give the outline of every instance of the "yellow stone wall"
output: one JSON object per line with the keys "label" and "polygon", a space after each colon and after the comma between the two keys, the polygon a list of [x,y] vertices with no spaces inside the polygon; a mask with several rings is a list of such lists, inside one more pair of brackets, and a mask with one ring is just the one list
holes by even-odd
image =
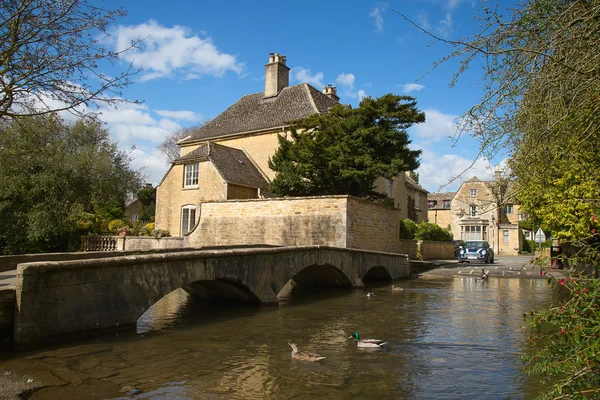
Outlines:
{"label": "yellow stone wall", "polygon": [[428,217],[428,222],[436,224],[444,229],[448,229],[452,224],[452,216],[451,209],[429,209],[427,213]]}
{"label": "yellow stone wall", "polygon": [[290,246],[309,245],[319,245],[390,252],[398,252],[400,248],[398,234],[399,211],[373,203],[347,196],[323,196],[319,197],[237,200],[202,203],[201,216],[198,228],[187,237],[187,246],[203,246],[264,244]]}
{"label": "yellow stone wall", "polygon": [[348,226],[347,247],[390,252],[399,252],[399,232],[400,210],[383,206],[375,203],[350,197],[348,199],[348,217],[347,222]]}
{"label": "yellow stone wall", "polygon": [[230,184],[229,183],[227,191],[227,199],[252,199],[258,198],[258,189],[242,186]]}
{"label": "yellow stone wall", "polygon": [[[510,225],[500,225],[499,230],[499,250],[495,253],[502,255],[517,255],[520,247],[518,231],[518,225],[514,224]],[[508,231],[508,243],[504,242],[504,230]]]}
{"label": "yellow stone wall", "polygon": [[156,213],[156,229],[165,229],[169,231],[172,236],[181,236],[181,207],[185,205],[191,204],[199,206],[202,201],[209,200],[226,200],[227,196],[227,185],[214,166],[211,162],[199,162],[199,187],[196,189],[183,189],[184,169],[184,165],[173,165],[163,180],[157,188]]}
{"label": "yellow stone wall", "polygon": [[[425,192],[418,191],[412,187],[406,185],[406,178],[404,173],[402,173],[393,179],[393,192],[394,206],[400,210],[400,218],[404,219],[408,218],[408,195],[415,200],[417,191],[420,195],[420,199],[419,204],[415,203],[418,224],[427,218],[427,193]],[[385,178],[378,178],[375,182],[375,191],[385,194],[389,197],[387,183]]]}

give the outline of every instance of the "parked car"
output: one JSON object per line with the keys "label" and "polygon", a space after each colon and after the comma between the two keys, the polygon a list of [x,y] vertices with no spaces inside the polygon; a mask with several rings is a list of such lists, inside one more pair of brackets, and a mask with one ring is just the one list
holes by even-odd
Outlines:
{"label": "parked car", "polygon": [[459,255],[460,249],[464,246],[465,242],[462,240],[455,240],[453,241],[454,247],[454,257],[458,257]]}
{"label": "parked car", "polygon": [[459,263],[466,262],[477,261],[487,263],[494,263],[494,253],[492,249],[487,241],[467,241],[459,252],[458,259]]}

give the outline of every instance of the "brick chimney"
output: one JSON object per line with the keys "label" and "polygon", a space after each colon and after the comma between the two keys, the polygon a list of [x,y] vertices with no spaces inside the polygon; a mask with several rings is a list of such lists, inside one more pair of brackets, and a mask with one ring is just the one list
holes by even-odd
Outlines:
{"label": "brick chimney", "polygon": [[339,97],[337,96],[337,92],[336,87],[335,87],[330,84],[329,84],[323,88],[323,94],[327,95],[330,98],[338,102],[339,102]]}
{"label": "brick chimney", "polygon": [[278,53],[270,53],[269,58],[269,63],[265,65],[266,69],[264,98],[276,96],[281,90],[289,85],[289,72],[290,68],[286,66],[286,56],[281,55]]}

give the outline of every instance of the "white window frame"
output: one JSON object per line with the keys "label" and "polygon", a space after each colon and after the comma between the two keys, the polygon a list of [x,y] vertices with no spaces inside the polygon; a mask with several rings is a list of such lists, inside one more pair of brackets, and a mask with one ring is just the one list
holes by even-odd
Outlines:
{"label": "white window frame", "polygon": [[199,163],[193,163],[189,164],[184,164],[184,188],[198,188],[199,168]]}
{"label": "white window frame", "polygon": [[514,210],[513,205],[506,205],[505,207],[504,205],[504,210],[503,210],[505,215],[512,215]]}
{"label": "white window frame", "polygon": [[415,193],[415,209],[420,210],[420,193]]}
{"label": "white window frame", "polygon": [[450,209],[451,207],[451,200],[443,200],[443,208],[446,209]]}
{"label": "white window frame", "polygon": [[477,189],[470,189],[470,197],[477,197]]}
{"label": "white window frame", "polygon": [[510,243],[509,234],[509,230],[505,230],[507,229],[503,230],[503,243]]}
{"label": "white window frame", "polygon": [[472,203],[469,207],[469,215],[472,217],[476,217],[477,215],[477,206],[473,204]]}
{"label": "white window frame", "polygon": [[139,220],[139,216],[136,214],[132,214],[131,219],[132,222],[138,221]]}
{"label": "white window frame", "polygon": [[[181,208],[181,235],[183,236],[187,234],[195,227],[197,218],[198,217],[197,212],[197,205],[186,205]],[[193,215],[193,220],[189,217]]]}

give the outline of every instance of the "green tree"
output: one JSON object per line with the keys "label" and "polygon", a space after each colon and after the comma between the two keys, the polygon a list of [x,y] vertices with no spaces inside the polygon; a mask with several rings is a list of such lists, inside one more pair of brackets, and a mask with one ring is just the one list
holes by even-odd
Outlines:
{"label": "green tree", "polygon": [[153,185],[149,184],[137,193],[137,198],[141,204],[141,214],[140,219],[143,221],[154,221],[155,216],[156,200],[156,189],[151,186]]}
{"label": "green tree", "polygon": [[111,141],[108,133],[99,122],[91,119],[81,120],[73,124],[68,124],[53,115],[48,115],[1,122],[0,127],[0,221],[0,252],[9,253],[36,252],[74,249],[78,241],[80,224],[85,213],[92,214],[104,213],[111,219],[122,215],[126,193],[138,190],[141,180],[140,172],[131,170],[129,154],[118,150],[116,143]]}
{"label": "green tree", "polygon": [[278,173],[269,190],[280,196],[298,196],[340,194],[346,194],[362,197],[381,197],[374,189],[374,180],[379,177],[392,178],[402,172],[416,169],[419,165],[420,150],[411,150],[408,146],[410,142],[406,130],[415,123],[425,122],[425,115],[417,109],[415,99],[411,97],[387,94],[377,99],[367,97],[362,100],[358,108],[354,109],[340,105],[332,107],[327,114],[317,114],[293,123],[291,129],[291,140],[283,136],[279,138],[279,148],[269,161],[269,167]]}
{"label": "green tree", "polygon": [[400,234],[400,239],[414,239],[416,234],[418,230],[418,226],[413,220],[406,218],[408,219],[400,220],[400,229],[399,236]]}
{"label": "green tree", "polygon": [[[38,115],[67,110],[82,116],[90,104],[101,102],[115,103],[121,101],[120,90],[130,83],[130,77],[140,71],[130,67],[123,72],[107,76],[96,71],[102,62],[117,62],[121,53],[135,47],[136,41],[118,53],[103,47],[101,37],[106,35],[105,29],[109,23],[126,14],[123,9],[107,10],[95,3],[90,5],[87,0],[0,0],[0,78],[0,118]],[[107,96],[110,91],[113,97]]]}

